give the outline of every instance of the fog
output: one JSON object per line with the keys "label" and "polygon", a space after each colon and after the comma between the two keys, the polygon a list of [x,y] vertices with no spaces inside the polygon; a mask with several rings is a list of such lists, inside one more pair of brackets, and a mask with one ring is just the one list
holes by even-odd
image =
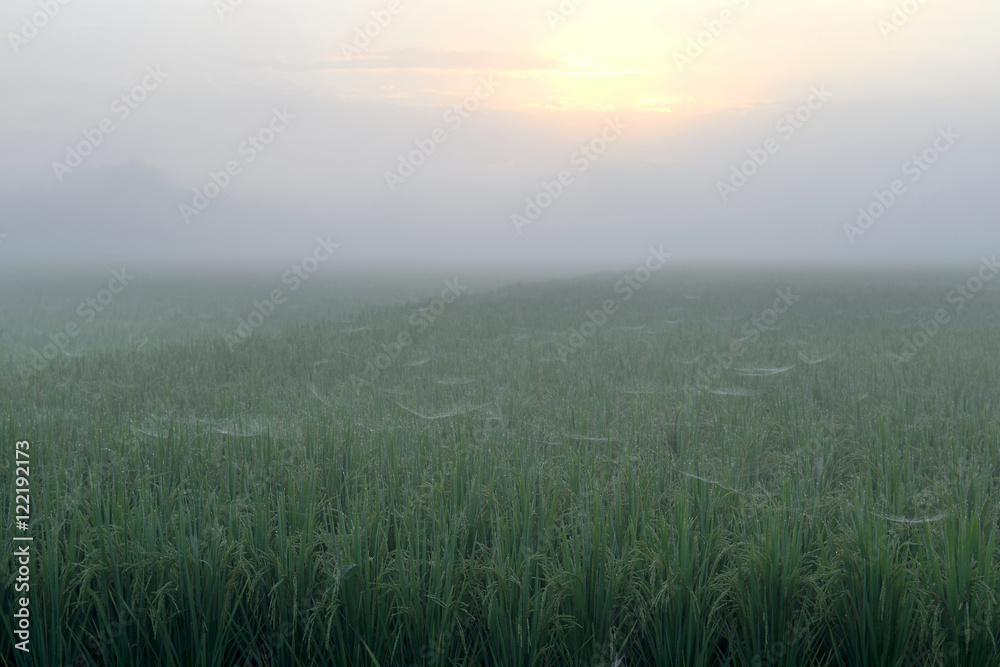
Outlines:
{"label": "fog", "polygon": [[[227,265],[292,261],[309,253],[320,236],[340,245],[340,265],[465,263],[479,266],[600,269],[636,261],[652,246],[667,248],[678,263],[969,265],[996,248],[991,185],[1000,144],[997,31],[1000,12],[988,2],[916,4],[887,30],[897,8],[893,3],[684,3],[669,9],[647,2],[584,3],[564,17],[557,3],[512,2],[501,10],[486,3],[402,3],[395,14],[378,1],[343,11],[318,2],[220,4],[206,1],[153,4],[8,2],[1,17],[7,43],[0,61],[0,264],[7,267]],[[357,46],[358,29],[387,16],[366,47]],[[707,48],[690,50],[701,33]]]}

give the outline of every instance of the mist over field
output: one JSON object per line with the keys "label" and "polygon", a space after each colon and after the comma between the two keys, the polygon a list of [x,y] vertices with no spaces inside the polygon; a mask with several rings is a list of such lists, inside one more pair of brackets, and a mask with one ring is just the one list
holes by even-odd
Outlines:
{"label": "mist over field", "polygon": [[0,12],[0,440],[0,496],[8,501],[0,544],[0,665],[404,665],[783,667],[1000,666],[1000,268],[994,184],[1000,147],[1000,6],[994,2],[731,0],[506,0],[502,3],[378,0],[345,6],[313,0],[179,0],[169,3],[56,0],[9,0]]}
{"label": "mist over field", "polygon": [[[3,11],[8,48],[0,66],[3,84],[0,165],[5,267],[194,262],[293,261],[308,251],[316,235],[330,235],[343,246],[342,262],[357,264],[454,260],[580,264],[594,268],[617,268],[653,244],[667,244],[680,262],[936,263],[966,266],[983,252],[993,223],[989,204],[998,146],[997,50],[991,46],[999,8],[985,0],[950,7],[933,2],[848,2],[819,7],[791,1],[683,3],[667,8],[644,0],[560,5],[521,0],[496,6],[478,2],[456,7],[434,3],[340,7],[305,0],[289,4],[188,0],[163,7],[65,3],[29,40],[40,4],[18,0]],[[907,189],[861,238],[843,230],[898,179]],[[528,227],[511,221],[565,171],[573,181]],[[921,161],[941,131],[953,133],[947,153]],[[609,122],[619,124],[612,142],[601,136]]]}

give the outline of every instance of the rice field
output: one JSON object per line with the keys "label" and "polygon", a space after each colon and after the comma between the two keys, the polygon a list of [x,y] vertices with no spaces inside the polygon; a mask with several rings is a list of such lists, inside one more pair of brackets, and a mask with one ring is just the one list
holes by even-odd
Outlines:
{"label": "rice field", "polygon": [[[316,282],[235,345],[231,337],[269,285],[172,279],[132,287],[40,372],[24,366],[74,314],[72,290],[54,280],[1,295],[0,440],[5,445],[0,490],[14,508],[14,442],[31,441],[31,654],[16,652],[13,622],[0,637],[0,662],[13,665],[505,665],[682,665],[686,667],[1000,665],[1000,405],[1000,291],[989,285],[958,309],[947,297],[967,274],[742,274],[678,271],[660,273],[626,299],[614,274],[463,289],[445,304],[443,276],[355,290]],[[16,607],[14,541],[3,539],[3,613]],[[930,327],[943,308],[949,321]]]}

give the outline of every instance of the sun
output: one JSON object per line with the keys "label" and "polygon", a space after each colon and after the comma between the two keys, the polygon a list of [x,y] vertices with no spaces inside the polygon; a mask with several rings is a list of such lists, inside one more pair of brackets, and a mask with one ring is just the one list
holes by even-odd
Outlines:
{"label": "sun", "polygon": [[608,59],[591,56],[569,55],[557,59],[550,68],[542,69],[507,71],[505,75],[517,81],[520,101],[523,107],[555,110],[594,111],[632,111],[670,113],[678,106],[691,101],[669,95],[667,90],[669,73],[662,63],[635,62],[635,58]]}

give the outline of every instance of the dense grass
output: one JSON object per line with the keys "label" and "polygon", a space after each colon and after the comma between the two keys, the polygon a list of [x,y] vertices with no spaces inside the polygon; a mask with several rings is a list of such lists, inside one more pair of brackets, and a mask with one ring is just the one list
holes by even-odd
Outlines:
{"label": "dense grass", "polygon": [[[407,324],[419,302],[357,309],[351,323],[313,316],[311,323],[265,328],[234,350],[217,333],[235,326],[232,320],[136,346],[123,333],[22,382],[14,370],[24,355],[7,332],[7,363],[0,371],[0,442],[32,441],[33,665],[737,665],[1000,665],[1000,501],[1000,356],[1000,293],[983,291],[907,364],[895,368],[886,357],[943,303],[955,281],[948,276],[839,278],[669,275],[647,285],[578,350],[565,354],[569,331],[614,293],[615,276],[517,286],[463,296],[422,332]],[[708,372],[713,354],[724,354],[747,321],[773,305],[776,289],[792,286],[801,297],[772,327],[759,333],[717,378]],[[415,340],[373,383],[349,381],[405,330]],[[3,457],[0,493],[12,497],[13,456]],[[10,625],[0,639],[0,660],[15,662]],[[790,370],[754,378],[734,371],[793,366]],[[2,561],[12,582],[12,542],[4,539]],[[4,612],[15,607],[10,582],[1,593]]]}

